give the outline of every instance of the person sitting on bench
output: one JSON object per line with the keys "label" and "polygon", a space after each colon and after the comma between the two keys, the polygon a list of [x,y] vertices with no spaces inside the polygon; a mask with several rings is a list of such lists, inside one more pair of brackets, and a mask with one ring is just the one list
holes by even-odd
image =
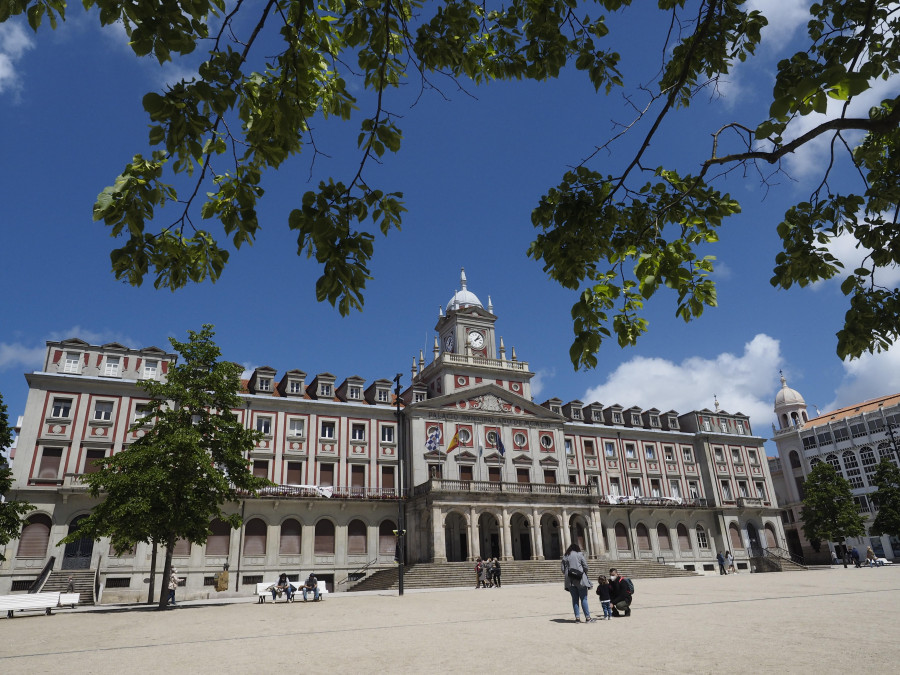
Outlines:
{"label": "person sitting on bench", "polygon": [[302,593],[304,602],[307,602],[307,592],[312,591],[314,595],[314,600],[318,602],[319,598],[318,581],[314,573],[311,571],[302,589]]}
{"label": "person sitting on bench", "polygon": [[291,601],[293,596],[294,588],[290,583],[286,573],[281,573],[276,584],[271,589],[272,597],[274,602],[278,594],[285,593],[288,601]]}

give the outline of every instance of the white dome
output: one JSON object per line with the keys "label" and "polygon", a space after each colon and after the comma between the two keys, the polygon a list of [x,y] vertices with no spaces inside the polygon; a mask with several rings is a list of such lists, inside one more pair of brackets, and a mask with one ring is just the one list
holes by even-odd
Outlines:
{"label": "white dome", "polygon": [[784,406],[806,406],[805,400],[799,392],[787,386],[786,379],[781,375],[782,387],[775,397],[775,410]]}
{"label": "white dome", "polygon": [[455,292],[451,298],[447,305],[447,311],[454,310],[472,306],[483,308],[482,303],[475,294],[467,290],[467,280],[463,267],[460,278],[461,290]]}

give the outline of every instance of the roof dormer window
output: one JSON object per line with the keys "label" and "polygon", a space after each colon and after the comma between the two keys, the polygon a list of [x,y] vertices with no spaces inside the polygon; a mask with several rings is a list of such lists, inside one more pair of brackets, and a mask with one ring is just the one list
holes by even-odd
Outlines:
{"label": "roof dormer window", "polygon": [[348,399],[356,400],[360,399],[361,395],[360,388],[354,386],[348,388],[348,396],[347,394]]}
{"label": "roof dormer window", "polygon": [[263,392],[268,392],[272,390],[272,378],[257,378],[257,390]]}
{"label": "roof dormer window", "polygon": [[322,383],[320,386],[320,392],[319,392],[321,396],[332,396],[332,388],[331,384],[326,383]]}
{"label": "roof dormer window", "polygon": [[288,384],[288,389],[289,393],[294,394],[298,394],[302,393],[302,383],[297,380],[290,380]]}
{"label": "roof dormer window", "polygon": [[81,354],[74,352],[66,352],[63,373],[80,373],[80,366]]}
{"label": "roof dormer window", "polygon": [[632,413],[631,416],[631,424],[636,426],[640,426],[641,424],[641,420],[640,415],[636,413]]}

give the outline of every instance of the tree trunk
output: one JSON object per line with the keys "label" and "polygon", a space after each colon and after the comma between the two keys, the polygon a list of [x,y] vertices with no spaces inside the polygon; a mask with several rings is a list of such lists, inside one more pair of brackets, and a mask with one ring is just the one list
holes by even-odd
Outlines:
{"label": "tree trunk", "polygon": [[157,558],[157,546],[155,540],[151,540],[152,549],[151,560],[151,564],[148,595],[146,603],[148,605],[153,603],[153,599],[155,588],[155,578]]}
{"label": "tree trunk", "polygon": [[164,566],[158,608],[161,610],[166,609],[168,603],[169,589],[169,584],[172,567],[172,556],[174,548],[174,537],[170,537],[166,544],[166,549]]}

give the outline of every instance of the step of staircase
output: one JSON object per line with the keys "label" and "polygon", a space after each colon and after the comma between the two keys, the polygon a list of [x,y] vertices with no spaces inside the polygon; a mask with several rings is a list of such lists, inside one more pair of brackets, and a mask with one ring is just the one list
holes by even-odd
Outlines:
{"label": "step of staircase", "polygon": [[68,582],[68,576],[72,577],[75,590],[79,595],[79,605],[94,605],[94,587],[96,574],[94,570],[57,570],[50,573],[50,574],[41,590],[43,592],[67,592]]}
{"label": "step of staircase", "polygon": [[[408,566],[404,569],[404,588],[414,589],[447,588],[475,586],[474,562],[453,562],[449,563],[420,563]],[[557,583],[563,581],[559,560],[543,561],[506,561],[501,563],[501,584],[506,585],[548,583]],[[604,560],[590,560],[588,564],[593,579],[615,566],[624,575],[635,579],[697,576],[696,573],[653,561],[618,560],[614,561]],[[398,589],[398,570],[394,568],[376,571],[347,590],[352,591],[387,590]]]}

